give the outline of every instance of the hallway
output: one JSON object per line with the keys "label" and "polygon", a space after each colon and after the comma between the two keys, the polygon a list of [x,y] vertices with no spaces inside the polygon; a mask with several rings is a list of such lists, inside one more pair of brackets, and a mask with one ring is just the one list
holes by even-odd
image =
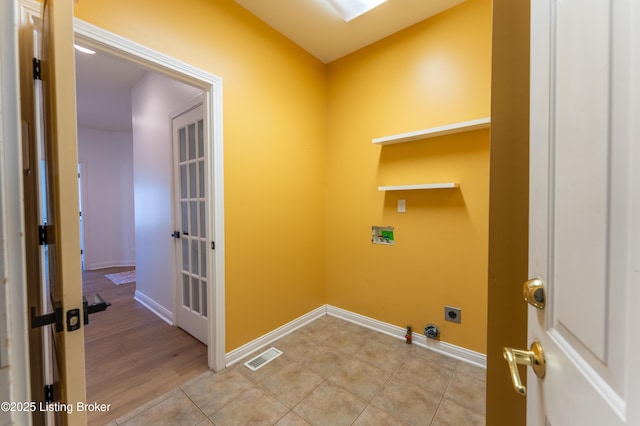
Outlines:
{"label": "hallway", "polygon": [[92,314],[85,329],[85,345],[87,402],[112,404],[108,412],[89,412],[88,420],[90,425],[102,425],[146,403],[208,370],[206,346],[179,328],[170,326],[146,308],[134,300],[135,282],[115,286],[105,275],[129,270],[133,268],[109,268],[83,272],[83,292],[88,301],[92,303],[95,292],[112,304],[106,311]]}

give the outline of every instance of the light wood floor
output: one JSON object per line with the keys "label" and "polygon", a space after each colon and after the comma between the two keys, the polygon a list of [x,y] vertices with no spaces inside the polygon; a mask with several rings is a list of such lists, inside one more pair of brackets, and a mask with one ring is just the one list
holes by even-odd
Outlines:
{"label": "light wood floor", "polygon": [[187,381],[207,371],[207,347],[179,328],[170,326],[133,299],[135,288],[135,282],[116,286],[103,275],[129,270],[133,268],[109,268],[99,270],[83,272],[83,292],[89,303],[93,302],[94,293],[99,293],[104,299],[112,304],[106,311],[92,314],[85,329],[85,343],[87,402],[111,404],[110,411],[103,413],[88,413],[89,425],[103,425],[148,402]]}

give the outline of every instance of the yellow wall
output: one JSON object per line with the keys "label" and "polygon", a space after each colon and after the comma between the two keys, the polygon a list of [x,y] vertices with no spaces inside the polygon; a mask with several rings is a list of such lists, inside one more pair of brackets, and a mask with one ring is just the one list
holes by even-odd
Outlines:
{"label": "yellow wall", "polygon": [[[490,116],[491,0],[470,0],[461,5],[328,65],[329,107],[326,186],[326,251],[327,303],[399,326],[411,325],[420,333],[427,323],[437,323],[441,330],[441,340],[484,353],[486,348],[487,261],[488,241],[489,129],[391,146],[372,146],[372,138]],[[378,192],[377,186],[432,182],[459,182],[460,190]],[[395,246],[372,245],[370,238],[372,225],[395,226]],[[444,321],[444,304],[462,308],[462,325]],[[396,213],[397,199],[406,199],[406,213]]]}
{"label": "yellow wall", "polygon": [[[227,352],[248,342],[321,305],[327,303],[400,326],[411,324],[419,332],[429,321],[441,325],[442,340],[477,351],[486,352],[488,182],[489,130],[382,148],[371,144],[371,138],[488,116],[490,107],[491,0],[472,0],[330,64],[324,65],[230,0],[185,0],[180,2],[149,0],[81,0],[75,7],[77,17],[207,71],[223,77],[225,176]],[[377,185],[428,182],[457,181],[462,189],[385,194],[377,191]],[[397,241],[395,247],[373,246],[370,240],[370,225],[395,225]],[[462,326],[442,321],[445,303],[462,308]],[[394,213],[397,198],[407,199],[407,214]]]}
{"label": "yellow wall", "polygon": [[226,299],[227,352],[246,343],[320,306],[325,303],[324,212],[323,178],[325,163],[326,119],[326,66],[230,0],[194,0],[172,1],[142,0],[82,0],[75,5],[75,15],[79,18],[219,76],[223,78],[223,112],[225,164]]}

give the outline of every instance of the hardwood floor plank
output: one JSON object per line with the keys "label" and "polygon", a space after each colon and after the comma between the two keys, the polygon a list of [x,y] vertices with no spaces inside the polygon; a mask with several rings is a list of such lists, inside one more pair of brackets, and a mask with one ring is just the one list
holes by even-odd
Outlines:
{"label": "hardwood floor plank", "polygon": [[131,270],[134,268],[107,268],[100,270],[83,272],[83,292],[89,303],[93,302],[94,293],[98,293],[112,305],[106,311],[90,315],[88,326],[84,327],[87,394],[87,401],[111,404],[110,412],[90,412],[88,417],[90,425],[103,425],[171,390],[208,370],[206,346],[182,330],[167,324],[146,308],[134,300],[135,283],[115,285],[104,275]]}

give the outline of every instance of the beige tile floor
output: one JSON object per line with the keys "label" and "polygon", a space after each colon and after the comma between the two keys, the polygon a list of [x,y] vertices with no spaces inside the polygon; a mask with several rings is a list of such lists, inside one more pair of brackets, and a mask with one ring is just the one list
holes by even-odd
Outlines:
{"label": "beige tile floor", "polygon": [[414,345],[407,345],[403,340],[388,336],[330,316],[324,316],[271,344],[285,353],[253,373],[243,365],[244,360],[218,373],[208,372],[111,423],[111,425],[214,425],[218,426],[275,425],[366,425],[485,425],[485,370]]}

